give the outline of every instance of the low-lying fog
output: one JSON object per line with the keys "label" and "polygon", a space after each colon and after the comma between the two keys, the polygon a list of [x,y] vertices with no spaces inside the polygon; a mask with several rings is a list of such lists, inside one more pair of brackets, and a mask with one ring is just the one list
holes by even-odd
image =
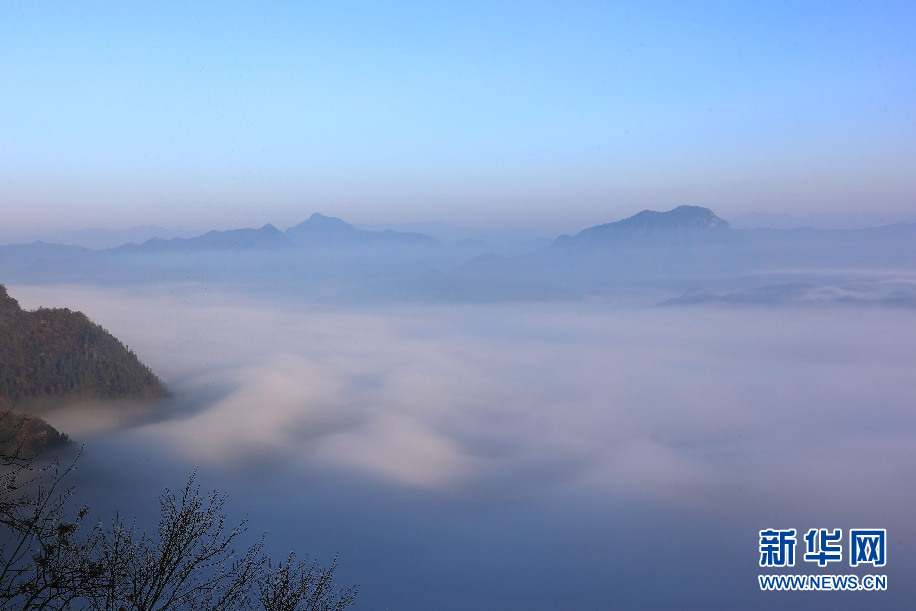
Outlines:
{"label": "low-lying fog", "polygon": [[[196,465],[201,486],[227,491],[230,518],[249,516],[253,536],[265,531],[277,556],[292,548],[326,564],[339,552],[341,584],[359,584],[358,609],[464,609],[657,608],[891,606],[916,598],[911,576],[916,568],[914,459],[916,448],[914,309],[856,307],[617,307],[606,301],[480,305],[407,305],[333,309],[173,287],[135,291],[66,286],[11,286],[8,291],[26,308],[59,305],[81,310],[132,348],[176,393],[171,417],[121,430],[97,412],[58,412],[47,419],[86,445],[76,482],[83,498],[101,514],[114,510],[148,519],[164,486],[178,488]],[[888,566],[875,572],[888,574],[888,592],[760,593],[758,531],[767,528],[888,528]],[[820,573],[855,573],[843,563]],[[811,571],[799,560],[793,573]]]}

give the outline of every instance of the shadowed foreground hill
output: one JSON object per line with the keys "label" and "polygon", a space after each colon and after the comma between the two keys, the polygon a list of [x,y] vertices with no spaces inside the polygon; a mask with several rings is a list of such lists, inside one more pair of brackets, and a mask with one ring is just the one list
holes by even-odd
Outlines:
{"label": "shadowed foreground hill", "polygon": [[[166,397],[169,393],[162,382],[117,339],[82,313],[60,308],[23,311],[16,300],[9,296],[5,287],[0,284],[0,408],[5,413],[12,407],[22,410],[40,406],[57,406],[75,400],[152,399]],[[39,434],[51,441],[61,441],[62,436],[38,418],[22,418],[11,414],[0,420],[0,440],[27,437],[26,444],[31,444],[35,435]]]}
{"label": "shadowed foreground hill", "polygon": [[[70,439],[40,418],[20,413],[14,413],[9,410],[9,403],[4,399],[0,397],[0,456],[7,457],[14,456],[26,459],[38,455],[44,450],[63,446],[69,443]],[[9,464],[8,459],[4,464]]]}

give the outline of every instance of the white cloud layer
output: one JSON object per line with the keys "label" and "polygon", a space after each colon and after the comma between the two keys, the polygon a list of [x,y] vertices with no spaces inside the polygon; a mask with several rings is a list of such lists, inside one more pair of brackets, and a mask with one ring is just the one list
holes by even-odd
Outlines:
{"label": "white cloud layer", "polygon": [[[239,465],[252,460],[294,461],[314,467],[358,471],[396,484],[434,489],[473,489],[501,482],[537,486],[580,479],[624,493],[687,502],[713,499],[743,481],[750,495],[762,494],[767,480],[788,462],[796,464],[780,494],[802,493],[809,466],[825,481],[848,481],[848,468],[864,480],[885,478],[907,446],[899,437],[916,419],[908,409],[913,400],[909,376],[916,362],[916,348],[899,332],[912,324],[912,311],[857,309],[610,309],[602,303],[426,307],[334,311],[283,304],[265,304],[226,295],[170,296],[38,288],[13,291],[26,301],[76,304],[132,345],[176,391],[206,402],[185,417],[145,426],[144,435],[161,438],[191,460]],[[849,447],[866,447],[868,454],[848,465]]]}
{"label": "white cloud layer", "polygon": [[[615,308],[604,301],[473,306],[400,306],[339,310],[180,291],[143,293],[70,287],[9,287],[25,307],[63,304],[85,312],[131,346],[179,394],[171,417],[109,435],[124,419],[103,419],[104,411],[53,414],[51,420],[88,442],[88,468],[107,472],[94,504],[116,503],[118,508],[149,491],[150,483],[200,464],[270,530],[281,533],[280,544],[330,555],[341,549],[365,589],[366,608],[389,605],[407,608],[554,608],[562,602],[553,582],[575,584],[575,596],[565,587],[561,599],[587,607],[601,606],[611,594],[622,607],[705,600],[683,594],[694,582],[716,580],[723,606],[761,603],[743,585],[755,567],[757,529],[775,527],[882,527],[894,534],[896,561],[890,577],[903,585],[911,568],[899,543],[916,535],[910,516],[916,495],[911,483],[916,450],[913,376],[916,348],[907,332],[915,323],[913,309],[812,307]],[[647,586],[646,568],[671,577],[671,591]],[[908,589],[888,593],[894,602],[908,599]],[[404,585],[422,574],[424,586]]]}

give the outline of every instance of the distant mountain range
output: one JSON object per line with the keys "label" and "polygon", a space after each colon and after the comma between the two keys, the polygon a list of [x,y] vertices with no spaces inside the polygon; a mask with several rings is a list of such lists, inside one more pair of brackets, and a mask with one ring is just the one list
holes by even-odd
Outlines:
{"label": "distant mountain range", "polygon": [[613,246],[621,242],[629,242],[641,240],[683,241],[685,238],[691,240],[708,240],[717,235],[721,235],[729,229],[729,224],[717,216],[709,209],[697,206],[684,205],[667,212],[645,210],[629,218],[588,228],[574,236],[561,236],[554,242],[554,246],[567,247]]}
{"label": "distant mountain range", "polygon": [[[892,214],[864,211],[854,214],[846,214],[826,212],[795,215],[783,213],[751,212],[728,218],[732,229],[793,229],[804,228],[827,229],[859,229],[897,224],[916,223],[916,213],[904,214],[900,213]],[[100,228],[88,228],[60,231],[48,234],[22,235],[18,237],[8,231],[4,234],[0,233],[0,244],[41,242],[77,246],[94,250],[113,248],[129,243],[140,244],[154,238],[169,240],[177,237],[188,238],[205,233],[183,229],[177,230],[154,225],[144,225],[122,229]],[[469,226],[443,222],[404,222],[357,226],[368,231],[393,230],[403,232],[425,234],[445,243],[456,243],[468,240],[479,241],[492,245],[541,246],[533,243],[545,240],[550,230],[527,228],[523,226]]]}
{"label": "distant mountain range", "polygon": [[264,248],[275,248],[289,245],[289,240],[272,224],[268,224],[259,229],[240,229],[225,231],[211,231],[203,235],[187,238],[175,238],[169,239],[153,238],[140,244],[127,244],[114,249],[123,252],[138,252],[149,253],[175,251],[218,250],[240,250]]}
{"label": "distant mountain range", "polygon": [[495,245],[476,240],[442,242],[422,233],[395,230],[369,231],[318,213],[283,232],[269,224],[257,229],[214,231],[193,237],[157,238],[104,250],[41,243],[0,246],[0,276],[8,282],[29,283],[86,282],[107,285],[177,282],[263,292],[309,300],[366,302],[378,300],[482,302],[516,300],[576,299],[592,295],[655,294],[668,299],[698,285],[720,295],[753,288],[762,280],[774,285],[828,282],[842,270],[859,270],[871,274],[916,270],[916,224],[902,224],[862,229],[736,229],[709,209],[698,206],[681,206],[664,212],[646,210],[624,219],[587,228],[574,235],[560,236],[545,245]]}
{"label": "distant mountain range", "polygon": [[916,213],[902,214],[889,214],[864,211],[856,214],[845,214],[826,212],[797,215],[782,213],[772,213],[752,212],[739,215],[731,219],[731,227],[738,229],[791,229],[808,228],[833,230],[840,229],[860,229],[883,226],[894,224],[908,224],[916,222]]}
{"label": "distant mountain range", "polygon": [[359,229],[335,217],[329,217],[316,213],[306,221],[287,229],[285,233],[288,238],[298,245],[307,246],[342,246],[359,244],[366,245],[434,246],[439,242],[431,237],[421,233],[397,231],[389,229],[378,231],[371,231]]}
{"label": "distant mountain range", "polygon": [[154,225],[146,225],[125,229],[113,229],[91,228],[56,232],[44,238],[43,241],[68,245],[73,245],[96,250],[116,247],[128,243],[141,243],[153,238],[169,239],[177,237],[189,237],[180,232]]}
{"label": "distant mountain range", "polygon": [[[560,236],[548,247],[517,257],[485,256],[448,269],[428,274],[409,287],[401,288],[407,299],[429,301],[475,301],[578,299],[589,296],[624,296],[681,293],[692,287],[710,286],[728,293],[753,289],[763,280],[775,285],[802,282],[827,283],[838,290],[823,293],[837,296],[836,303],[910,304],[916,294],[916,287],[903,282],[891,285],[875,281],[880,275],[916,271],[916,223],[851,230],[792,229],[732,229],[729,224],[705,207],[681,206],[666,212],[644,211],[626,219],[589,228],[573,236]],[[838,281],[855,277],[860,289],[849,293]],[[671,303],[699,303],[689,298]],[[742,301],[726,299],[725,303],[738,303]],[[762,291],[760,303],[767,303]]]}
{"label": "distant mountain range", "polygon": [[240,229],[224,231],[211,231],[203,235],[189,238],[151,239],[140,244],[128,244],[118,248],[123,251],[144,252],[218,250],[234,250],[324,247],[409,246],[436,245],[436,240],[423,234],[394,231],[368,231],[359,229],[339,219],[315,213],[309,219],[282,232],[270,223],[258,229]]}

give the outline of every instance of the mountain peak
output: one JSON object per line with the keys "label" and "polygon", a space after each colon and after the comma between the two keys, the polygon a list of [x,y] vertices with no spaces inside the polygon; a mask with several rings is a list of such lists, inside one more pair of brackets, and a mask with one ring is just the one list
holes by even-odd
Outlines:
{"label": "mountain peak", "polygon": [[318,213],[313,213],[307,220],[299,224],[288,229],[287,232],[298,233],[310,233],[314,232],[329,233],[350,233],[358,231],[355,227],[336,217],[331,217]]}
{"label": "mountain peak", "polygon": [[577,244],[590,246],[622,241],[660,238],[669,239],[674,238],[691,240],[698,236],[719,234],[729,229],[729,224],[706,207],[683,205],[664,212],[644,210],[630,217],[614,222],[588,228],[573,237],[563,236],[554,244],[561,245]]}
{"label": "mountain peak", "polygon": [[666,229],[725,229],[729,227],[728,223],[716,215],[709,209],[704,207],[688,205],[682,205],[666,212],[660,212],[649,210],[645,210],[633,216],[611,224],[628,229],[651,229],[655,230]]}
{"label": "mountain peak", "polygon": [[314,243],[317,239],[319,242],[329,239],[352,238],[363,233],[359,230],[339,218],[326,216],[319,213],[314,213],[305,221],[287,229],[285,234],[296,241]]}

